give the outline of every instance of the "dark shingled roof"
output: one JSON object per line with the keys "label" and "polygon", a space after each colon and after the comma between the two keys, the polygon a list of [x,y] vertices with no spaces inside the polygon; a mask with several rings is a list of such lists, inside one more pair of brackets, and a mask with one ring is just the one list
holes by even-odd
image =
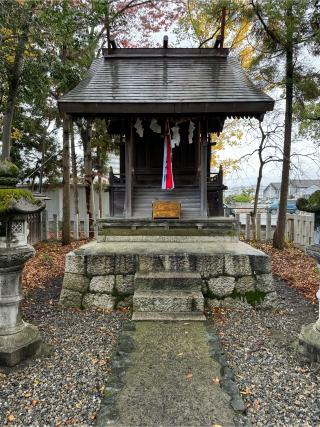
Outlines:
{"label": "dark shingled roof", "polygon": [[221,113],[236,116],[258,116],[273,108],[274,101],[254,86],[246,76],[238,61],[227,56],[225,48],[221,53],[214,49],[168,49],[164,55],[162,49],[117,49],[113,54],[95,60],[91,66],[87,75],[77,86],[59,100],[59,107],[62,112],[73,114],[106,114],[143,113],[147,114],[166,113],[190,114],[199,113]]}

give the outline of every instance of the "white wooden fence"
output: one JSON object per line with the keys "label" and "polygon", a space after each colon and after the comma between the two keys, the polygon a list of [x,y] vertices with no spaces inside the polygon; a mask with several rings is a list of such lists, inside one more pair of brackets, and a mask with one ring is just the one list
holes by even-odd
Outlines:
{"label": "white wooden fence", "polygon": [[[42,211],[42,212],[34,214],[30,214],[28,217],[28,223],[29,229],[28,242],[33,245],[38,242],[52,239],[55,240],[59,240],[61,237],[61,228],[62,222],[58,218],[58,214],[53,214],[53,218],[51,219],[48,218],[48,214],[46,210]],[[81,218],[77,221],[70,220],[71,225],[72,235],[75,240],[79,239],[81,235],[86,238],[90,237],[89,236],[89,214],[85,218]]]}
{"label": "white wooden fence", "polygon": [[[315,231],[314,230],[314,214],[310,213],[297,213],[295,214],[287,214],[286,225],[286,240],[298,246],[306,246],[313,244]],[[272,218],[271,213],[266,213],[264,216],[264,223],[261,222],[262,214],[257,212],[256,221],[256,241],[267,241],[272,239],[275,228],[275,226],[272,222]],[[253,231],[252,229],[250,213],[247,213],[245,224],[243,224],[241,228],[244,233],[245,239],[249,240],[253,238]],[[235,216],[239,220],[240,218],[239,213]]]}

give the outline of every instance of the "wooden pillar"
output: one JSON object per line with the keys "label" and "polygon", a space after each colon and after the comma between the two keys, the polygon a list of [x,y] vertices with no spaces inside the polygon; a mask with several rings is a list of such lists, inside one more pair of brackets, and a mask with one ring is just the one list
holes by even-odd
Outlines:
{"label": "wooden pillar", "polygon": [[132,152],[133,154],[133,125],[131,119],[130,124],[130,129],[126,139],[125,152],[125,217],[128,218],[132,216],[132,177],[133,157]]}
{"label": "wooden pillar", "polygon": [[200,173],[200,202],[201,206],[200,207],[201,217],[208,217],[207,208],[207,170],[208,166],[207,161],[208,152],[207,147],[207,121],[202,121],[201,124],[200,150],[200,168],[201,166]]}

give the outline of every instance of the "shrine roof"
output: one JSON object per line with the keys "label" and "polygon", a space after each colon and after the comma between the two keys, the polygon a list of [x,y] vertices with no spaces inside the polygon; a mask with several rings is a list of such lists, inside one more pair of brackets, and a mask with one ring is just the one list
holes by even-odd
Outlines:
{"label": "shrine roof", "polygon": [[59,108],[61,112],[77,115],[97,114],[201,114],[220,113],[232,116],[240,116],[257,117],[273,109],[274,100],[259,89],[249,80],[237,59],[228,56],[228,49],[141,49],[124,49],[104,50],[104,56],[94,60],[86,76],[78,85],[59,100]]}

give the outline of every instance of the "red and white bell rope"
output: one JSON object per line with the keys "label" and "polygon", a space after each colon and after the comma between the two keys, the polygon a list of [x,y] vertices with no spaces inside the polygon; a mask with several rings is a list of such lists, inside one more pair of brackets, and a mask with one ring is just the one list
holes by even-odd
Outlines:
{"label": "red and white bell rope", "polygon": [[174,189],[174,184],[172,168],[172,155],[171,136],[169,122],[170,121],[166,120],[165,127],[164,149],[163,164],[163,168],[162,189],[165,190],[170,190]]}

